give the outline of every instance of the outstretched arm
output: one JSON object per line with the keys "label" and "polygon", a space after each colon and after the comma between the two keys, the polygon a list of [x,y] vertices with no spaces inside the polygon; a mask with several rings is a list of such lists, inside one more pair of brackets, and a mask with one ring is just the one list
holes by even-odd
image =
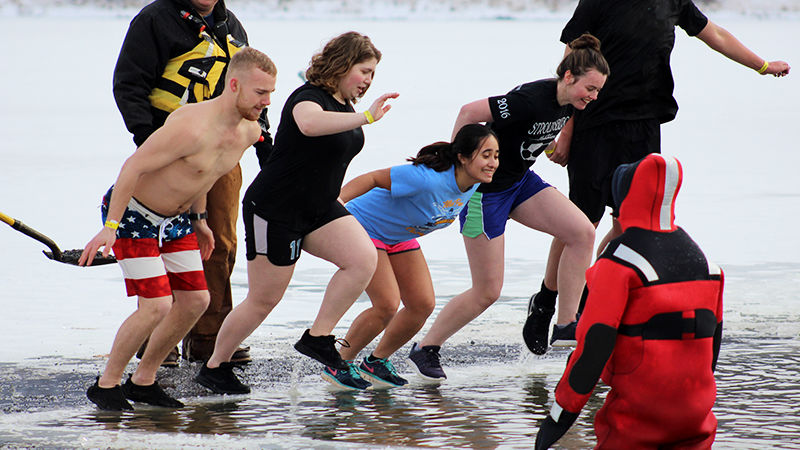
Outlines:
{"label": "outstretched arm", "polygon": [[460,110],[455,122],[451,138],[452,141],[460,129],[467,124],[472,124],[484,122],[491,122],[493,118],[490,108],[488,98],[484,98],[464,105]]}
{"label": "outstretched arm", "polygon": [[767,61],[760,57],[750,50],[728,31],[709,20],[707,24],[697,36],[701,40],[714,50],[724,55],[730,59],[759,72],[761,74],[771,74],[777,77],[788,75],[790,68],[789,64],[783,61]]}
{"label": "outstretched arm", "polygon": [[341,190],[340,197],[343,203],[349,202],[351,200],[362,195],[375,187],[380,187],[391,191],[391,183],[390,168],[386,168],[366,173],[355,178],[343,186]]}
{"label": "outstretched arm", "polygon": [[357,113],[324,111],[320,105],[311,101],[303,101],[294,106],[292,114],[302,134],[311,137],[329,135],[339,133],[357,128],[379,120],[391,109],[391,105],[386,104],[387,99],[399,97],[399,93],[387,93],[382,95],[372,104],[367,112]]}

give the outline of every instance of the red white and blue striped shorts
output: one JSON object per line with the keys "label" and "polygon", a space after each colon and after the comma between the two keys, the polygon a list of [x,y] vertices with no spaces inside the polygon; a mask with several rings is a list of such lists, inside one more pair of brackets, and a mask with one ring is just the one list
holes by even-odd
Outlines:
{"label": "red white and blue striped shorts", "polygon": [[[117,238],[112,248],[124,276],[128,296],[139,296],[145,298],[154,298],[171,296],[173,290],[199,291],[207,289],[198,242],[187,215],[183,214],[173,217],[164,217],[151,210],[132,197],[122,217],[116,234]],[[106,219],[111,189],[104,196],[101,212],[102,220]]]}
{"label": "red white and blue striped shorts", "polygon": [[138,239],[132,238],[118,238],[113,246],[113,251],[123,272],[128,296],[140,296],[144,298],[153,298],[171,296],[173,290],[184,290],[188,291],[207,290],[203,267],[196,235],[192,233],[179,239],[164,241],[159,248],[157,239],[151,238]]}

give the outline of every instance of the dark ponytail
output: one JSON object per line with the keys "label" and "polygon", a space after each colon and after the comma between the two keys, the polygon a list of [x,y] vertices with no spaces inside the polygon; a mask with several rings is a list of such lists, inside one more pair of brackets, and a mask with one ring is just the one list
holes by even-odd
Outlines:
{"label": "dark ponytail", "polygon": [[488,126],[479,124],[468,124],[461,128],[456,135],[452,143],[442,141],[431,144],[422,148],[418,153],[416,157],[406,159],[414,165],[423,164],[438,172],[444,171],[455,165],[457,167],[461,165],[457,155],[461,155],[470,160],[473,154],[483,143],[488,136],[498,137]]}
{"label": "dark ponytail", "polygon": [[594,69],[603,75],[608,76],[610,73],[610,67],[600,51],[600,41],[591,34],[585,33],[569,43],[571,52],[564,57],[558,67],[556,73],[559,80],[562,80],[567,70],[571,72],[573,76],[579,77],[586,73],[589,69]]}

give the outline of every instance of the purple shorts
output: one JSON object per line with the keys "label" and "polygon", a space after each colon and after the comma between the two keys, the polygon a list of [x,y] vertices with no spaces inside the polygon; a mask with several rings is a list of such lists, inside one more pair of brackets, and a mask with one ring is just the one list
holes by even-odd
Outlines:
{"label": "purple shorts", "polygon": [[541,179],[538,175],[531,171],[527,171],[520,180],[504,191],[483,193],[475,192],[461,212],[459,217],[462,236],[474,238],[484,233],[490,240],[503,234],[510,212],[522,203],[550,185]]}

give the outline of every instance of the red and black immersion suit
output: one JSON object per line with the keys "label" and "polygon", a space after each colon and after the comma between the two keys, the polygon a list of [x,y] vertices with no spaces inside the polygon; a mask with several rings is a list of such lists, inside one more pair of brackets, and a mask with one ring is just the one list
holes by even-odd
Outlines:
{"label": "red and black immersion suit", "polygon": [[555,390],[555,402],[537,437],[537,448],[547,448],[567,431],[588,399],[600,376],[611,389],[595,420],[596,448],[709,448],[714,440],[717,422],[712,410],[716,395],[714,372],[721,341],[723,274],[719,267],[710,262],[686,232],[674,224],[674,204],[682,179],[682,168],[676,159],[651,153],[638,162],[621,166],[614,175],[614,192],[623,234],[610,243],[587,273],[588,298],[577,328],[577,345]]}

